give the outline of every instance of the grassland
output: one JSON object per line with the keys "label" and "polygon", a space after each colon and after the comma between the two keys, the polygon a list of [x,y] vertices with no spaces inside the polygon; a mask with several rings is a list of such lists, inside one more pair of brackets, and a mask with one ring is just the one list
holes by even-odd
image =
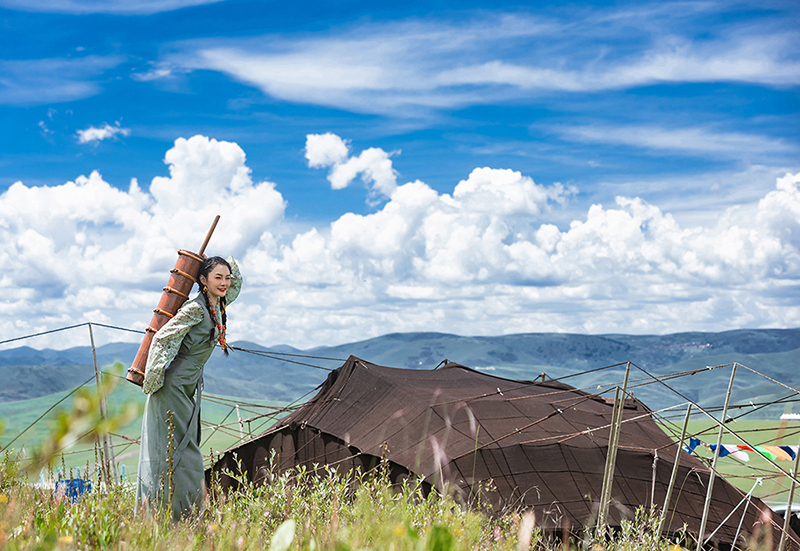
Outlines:
{"label": "grassland", "polygon": [[[790,485],[788,477],[765,458],[758,453],[748,452],[749,461],[745,461],[729,456],[718,458],[717,469],[725,479],[746,493],[752,491],[754,495],[770,505],[786,505]],[[800,421],[760,420],[740,420],[726,424],[726,429],[730,429],[734,434],[726,430],[723,434],[722,443],[736,445],[743,443],[736,435],[740,436],[752,446],[763,445],[797,445],[800,437]],[[719,427],[717,423],[707,420],[694,420],[689,422],[687,434],[698,438],[705,444],[716,444]],[[713,457],[711,450],[702,444],[694,452],[697,456],[710,462]],[[793,465],[791,461],[778,460],[774,462],[785,471],[791,472]],[[667,428],[667,434],[680,434],[680,427],[673,425]]]}
{"label": "grassland", "polygon": [[[207,456],[212,450],[221,451],[239,442],[242,436],[258,435],[274,421],[273,412],[286,404],[259,400],[251,400],[241,405],[237,414],[233,401],[224,397],[204,395],[201,408],[203,427],[203,453]],[[0,436],[0,448],[5,448],[12,439],[28,429],[13,445],[16,450],[15,457],[27,458],[50,437],[59,416],[73,407],[70,390],[53,395],[16,402],[0,403],[0,413],[5,429]],[[139,447],[137,442],[141,433],[141,414],[146,397],[139,388],[127,382],[116,382],[107,397],[108,414],[112,417],[128,406],[133,407],[137,412],[132,421],[120,427],[109,439],[120,475],[124,470],[127,476],[135,476],[138,460]],[[88,463],[90,470],[94,469],[96,454],[93,443],[89,442],[60,450],[56,468],[63,464],[68,469],[84,469]],[[31,426],[34,421],[54,404],[66,397],[68,398],[39,421]],[[242,418],[242,426],[237,422]]]}
{"label": "grassland", "polygon": [[[134,515],[134,496],[131,481],[102,485],[94,465],[95,453],[91,446],[84,454],[54,455],[58,466],[63,461],[67,468],[88,465],[81,476],[92,478],[95,491],[74,504],[55,495],[51,488],[30,486],[15,453],[6,455],[0,465],[0,549],[82,549],[111,548],[160,549],[288,549],[345,551],[359,549],[428,550],[484,549],[489,550],[534,549],[545,551],[573,548],[586,549],[673,550],[675,544],[654,535],[654,514],[642,510],[609,540],[593,541],[591,533],[575,535],[565,548],[558,534],[543,533],[536,525],[535,518],[520,511],[488,512],[459,504],[446,495],[423,495],[416,480],[399,489],[390,487],[380,476],[360,477],[357,484],[349,484],[333,472],[318,478],[300,470],[275,477],[272,484],[256,487],[244,484],[240,490],[227,495],[213,493],[204,512],[176,525],[152,516]],[[754,493],[779,500],[783,481],[771,475],[766,462],[752,454],[749,465],[724,457],[717,466],[738,486],[748,492],[757,475],[768,481]],[[798,424],[758,421],[739,421],[734,428],[753,445],[794,441],[800,430]],[[64,395],[0,405],[0,415],[7,421],[5,442],[36,418],[38,413]],[[111,418],[128,403],[140,407],[145,398],[138,389],[126,383],[115,387],[107,399]],[[204,451],[224,449],[240,439],[238,422],[220,431],[206,425]],[[212,425],[231,422],[237,415],[224,400],[204,400],[203,418]],[[47,442],[59,427],[55,411],[50,421],[25,434],[25,442],[31,449]],[[114,437],[119,462],[135,465],[139,447],[120,437]],[[712,422],[693,421],[688,431],[706,442],[716,441]],[[135,440],[141,428],[138,419],[118,428],[116,433]],[[263,414],[271,404],[256,403],[241,410],[243,418]],[[262,416],[250,425],[253,433],[259,432],[268,420]],[[723,443],[736,443],[732,436],[725,436]],[[708,457],[707,451],[701,448],[698,454]],[[66,399],[64,408],[69,410],[71,401]],[[752,549],[762,548],[754,541]]]}
{"label": "grassland", "polygon": [[244,485],[237,491],[226,495],[212,489],[203,511],[176,524],[163,519],[166,515],[136,514],[132,484],[101,485],[74,503],[47,490],[26,484],[15,461],[0,461],[0,548],[9,550],[36,549],[68,549],[215,550],[219,549],[287,551],[291,550],[328,551],[373,550],[407,551],[512,550],[566,551],[572,549],[647,551],[675,551],[681,548],[655,535],[655,516],[640,510],[634,520],[624,523],[621,530],[607,539],[592,539],[592,532],[564,536],[542,532],[532,514],[510,511],[502,515],[487,515],[434,492],[424,496],[420,480],[409,480],[400,488],[390,486],[380,469],[369,475],[357,475],[355,482],[330,471],[318,477],[301,469],[275,476],[270,484],[259,486]]}

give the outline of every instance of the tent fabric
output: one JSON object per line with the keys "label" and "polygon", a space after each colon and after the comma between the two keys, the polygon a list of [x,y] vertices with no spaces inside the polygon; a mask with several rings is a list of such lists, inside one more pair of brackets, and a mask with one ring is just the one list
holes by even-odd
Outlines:
{"label": "tent fabric", "polygon": [[[613,402],[555,381],[536,382],[503,379],[453,363],[432,371],[382,367],[351,356],[341,367],[330,374],[314,398],[256,438],[226,452],[211,470],[242,469],[251,482],[270,478],[270,454],[276,454],[273,469],[279,472],[301,465],[333,465],[343,474],[354,468],[369,469],[384,455],[390,464],[392,481],[419,474],[435,489],[454,492],[457,498],[472,505],[480,487],[482,503],[498,513],[511,508],[534,509],[538,525],[555,529],[585,526],[596,518],[607,452]],[[628,399],[625,403],[608,522],[613,526],[632,516],[637,506],[663,505],[678,446],[652,420],[650,410],[638,400]],[[710,471],[704,463],[683,452],[665,529],[675,533],[685,525],[695,534],[699,529]],[[712,532],[744,498],[744,493],[718,477],[714,483],[707,534]],[[744,535],[758,529],[773,514],[764,503],[753,497],[741,525]],[[713,536],[717,542],[733,542],[744,508],[743,504]],[[223,476],[223,485],[235,485],[234,479]],[[783,521],[776,516],[773,534]]]}

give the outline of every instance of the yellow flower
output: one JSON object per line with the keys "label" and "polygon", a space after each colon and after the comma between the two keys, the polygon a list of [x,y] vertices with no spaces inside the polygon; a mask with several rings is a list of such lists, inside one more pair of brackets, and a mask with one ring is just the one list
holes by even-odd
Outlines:
{"label": "yellow flower", "polygon": [[406,531],[405,527],[401,524],[395,524],[393,528],[393,533],[395,537],[400,537],[404,535],[405,535]]}
{"label": "yellow flower", "polygon": [[8,499],[8,497],[4,494],[0,494],[0,503],[7,503]]}
{"label": "yellow flower", "polygon": [[70,544],[68,543],[73,543],[74,539],[72,536],[68,535],[57,538],[60,543],[65,543]]}
{"label": "yellow flower", "polygon": [[669,551],[684,551],[684,550],[680,545],[674,544],[669,547]]}

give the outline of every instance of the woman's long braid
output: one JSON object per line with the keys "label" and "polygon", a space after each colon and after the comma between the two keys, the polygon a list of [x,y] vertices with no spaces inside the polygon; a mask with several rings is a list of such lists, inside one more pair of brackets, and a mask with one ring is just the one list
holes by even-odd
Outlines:
{"label": "woman's long braid", "polygon": [[222,296],[219,300],[220,311],[221,313],[222,331],[223,341],[222,348],[225,355],[228,356],[229,352],[226,340],[227,325],[226,302],[226,297]]}
{"label": "woman's long braid", "polygon": [[[227,316],[225,310],[225,297],[220,297],[219,302],[222,320],[221,327],[218,336],[217,331],[220,327],[216,315],[216,311],[212,306],[209,299],[206,286],[203,286],[201,291],[205,299],[207,308],[211,316],[212,324],[212,328],[209,334],[209,340],[213,341],[219,338],[219,336],[223,336],[223,341],[226,330],[226,326]],[[223,352],[227,357],[229,354],[228,347],[224,345],[222,347]]]}

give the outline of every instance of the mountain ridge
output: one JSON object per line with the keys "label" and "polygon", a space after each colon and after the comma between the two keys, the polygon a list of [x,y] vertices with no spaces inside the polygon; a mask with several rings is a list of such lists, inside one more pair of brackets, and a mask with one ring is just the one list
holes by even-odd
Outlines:
{"label": "mountain ridge", "polygon": [[[534,379],[544,373],[553,379],[619,363],[630,362],[655,374],[701,368],[717,359],[726,363],[746,360],[757,365],[749,366],[790,385],[800,376],[796,367],[800,357],[800,328],[790,329],[741,329],[716,333],[688,332],[660,335],[545,333],[523,333],[494,336],[465,336],[436,332],[392,333],[360,341],[333,346],[317,346],[304,351],[287,345],[266,346],[247,341],[238,341],[233,345],[259,354],[234,350],[227,359],[217,349],[206,366],[206,392],[242,398],[265,398],[290,401],[307,394],[324,380],[327,371],[337,368],[348,356],[353,355],[380,365],[417,369],[432,369],[445,359],[507,378]],[[7,384],[0,388],[0,402],[23,400],[59,392],[81,384],[93,375],[91,347],[83,346],[62,350],[38,349],[22,346],[0,351],[0,375]],[[113,342],[96,347],[98,364],[105,367],[117,360],[128,366],[138,348],[138,344]],[[718,397],[722,384],[715,372],[712,379],[700,386],[687,380],[674,383],[703,402],[704,395]],[[758,387],[759,397],[769,398],[771,391],[751,373],[742,373],[736,393]],[[571,384],[594,384],[621,376],[624,365],[597,375],[587,374],[572,380]],[[663,389],[642,388],[638,395],[656,407],[662,406],[668,398]],[[285,353],[337,358],[329,360],[280,356]]]}

